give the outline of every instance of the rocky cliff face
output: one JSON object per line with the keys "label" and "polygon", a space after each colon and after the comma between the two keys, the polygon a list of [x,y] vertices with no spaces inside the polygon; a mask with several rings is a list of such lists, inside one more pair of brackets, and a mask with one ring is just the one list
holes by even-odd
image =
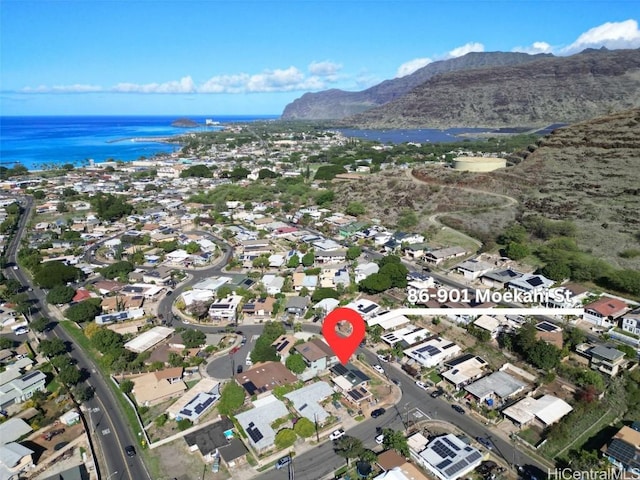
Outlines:
{"label": "rocky cliff face", "polygon": [[357,114],[399,98],[417,86],[427,81],[438,74],[497,66],[517,65],[531,62],[544,58],[552,58],[550,54],[531,55],[522,53],[508,52],[473,52],[461,57],[432,63],[407,76],[385,81],[366,90],[357,92],[351,92],[335,89],[313,93],[308,93],[286,106],[282,115],[282,120],[313,120],[338,119]]}
{"label": "rocky cliff face", "polygon": [[461,127],[543,126],[555,123],[574,123],[612,112],[640,106],[640,49],[634,50],[590,50],[568,57],[543,58],[526,64],[457,71],[435,76],[395,100],[343,120],[348,125],[363,128],[438,128]]}

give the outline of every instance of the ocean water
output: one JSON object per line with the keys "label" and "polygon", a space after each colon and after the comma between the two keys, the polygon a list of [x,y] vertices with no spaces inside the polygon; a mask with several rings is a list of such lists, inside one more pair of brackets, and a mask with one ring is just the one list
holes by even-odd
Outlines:
{"label": "ocean water", "polygon": [[[52,165],[69,163],[81,166],[88,158],[100,163],[109,159],[129,161],[162,153],[170,153],[179,149],[179,145],[159,143],[153,139],[200,131],[213,130],[217,127],[176,128],[171,126],[172,122],[179,118],[188,118],[204,126],[206,117],[221,123],[245,122],[260,120],[277,119],[278,115],[258,116],[172,116],[31,116],[27,117],[9,116],[0,116],[0,166],[11,167],[17,163],[31,170],[42,169]],[[132,139],[143,137],[148,141],[132,141]]]}

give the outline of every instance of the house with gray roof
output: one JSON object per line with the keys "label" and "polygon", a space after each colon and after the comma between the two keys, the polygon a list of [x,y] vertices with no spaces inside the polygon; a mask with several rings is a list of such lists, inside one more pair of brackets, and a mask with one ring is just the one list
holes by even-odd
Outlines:
{"label": "house with gray roof", "polygon": [[479,402],[485,402],[490,405],[496,400],[501,402],[521,392],[526,388],[527,384],[517,379],[511,375],[503,371],[497,371],[478,380],[463,388]]}
{"label": "house with gray roof", "polygon": [[297,296],[293,296],[288,298],[285,308],[285,312],[299,316],[304,315],[305,312],[310,302],[307,297]]}
{"label": "house with gray roof", "polygon": [[1,386],[0,387],[0,408],[4,409],[10,405],[23,402],[30,398],[35,391],[45,391],[46,378],[45,374],[38,370],[34,370]]}
{"label": "house with gray roof", "polygon": [[323,381],[319,381],[289,393],[284,396],[291,401],[294,407],[299,414],[313,422],[323,423],[330,415],[319,403],[323,401],[332,395],[334,391],[328,383]]}
{"label": "house with gray roof", "polygon": [[254,408],[236,415],[236,419],[246,433],[248,438],[249,444],[259,453],[271,449],[274,445],[275,437],[276,433],[270,425],[276,420],[289,414],[289,412],[284,403],[272,395],[266,397],[253,402]]}

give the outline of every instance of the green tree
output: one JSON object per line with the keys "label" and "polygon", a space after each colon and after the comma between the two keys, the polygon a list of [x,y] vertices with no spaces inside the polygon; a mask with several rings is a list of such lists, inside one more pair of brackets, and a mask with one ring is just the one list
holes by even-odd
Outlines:
{"label": "green tree", "polygon": [[407,439],[404,433],[400,431],[396,431],[392,429],[384,429],[383,432],[384,437],[383,440],[383,445],[385,449],[392,449],[396,450],[399,454],[406,458],[408,458],[410,454]]}
{"label": "green tree", "polygon": [[221,415],[227,415],[225,416],[233,415],[244,404],[245,396],[245,390],[234,381],[231,381],[226,383],[222,389],[221,396],[218,405],[218,410]]}
{"label": "green tree", "polygon": [[497,242],[503,245],[507,245],[512,242],[523,244],[527,239],[528,235],[526,229],[522,225],[518,224],[514,224],[509,227],[500,235],[498,237]]}
{"label": "green tree", "polygon": [[527,359],[530,363],[537,367],[548,371],[558,366],[561,359],[561,351],[555,346],[543,341],[538,340],[528,352]]}
{"label": "green tree", "polygon": [[284,449],[290,447],[294,444],[297,437],[296,433],[293,429],[287,428],[283,428],[276,433],[274,442],[277,449]]}
{"label": "green tree", "polygon": [[252,264],[254,268],[264,269],[269,267],[270,263],[268,257],[264,256],[259,256],[252,261]]}
{"label": "green tree", "polygon": [[303,438],[308,438],[315,434],[315,425],[308,419],[304,417],[300,417],[296,422],[294,426],[294,430],[297,435]]}
{"label": "green tree", "polygon": [[296,254],[297,255],[292,255],[289,259],[287,263],[287,268],[296,268],[299,266],[300,262],[299,256]]}
{"label": "green tree", "polygon": [[114,221],[119,219],[126,215],[130,215],[133,211],[133,207],[127,203],[122,197],[109,194],[98,193],[89,199],[90,203],[96,214],[101,220]]}
{"label": "green tree", "polygon": [[318,206],[325,206],[329,205],[334,201],[335,197],[335,192],[331,190],[326,190],[319,192],[315,199]]}
{"label": "green tree", "polygon": [[75,399],[81,403],[88,401],[93,398],[95,392],[93,388],[89,385],[78,385],[74,388],[73,392]]}
{"label": "green tree", "polygon": [[515,242],[510,242],[505,249],[505,255],[513,260],[520,260],[526,257],[530,254],[530,250],[528,246],[524,244]]}
{"label": "green tree", "polygon": [[409,229],[415,227],[419,221],[415,211],[408,209],[404,209],[400,215],[396,223],[398,228],[403,229]]}
{"label": "green tree", "polygon": [[180,177],[183,178],[195,177],[204,178],[213,178],[213,173],[207,166],[202,164],[197,165],[193,165],[185,169],[180,173]]}
{"label": "green tree", "polygon": [[361,255],[362,251],[362,249],[358,246],[353,245],[355,246],[352,246],[347,249],[346,256],[347,260],[348,260],[352,261],[356,259]]}
{"label": "green tree", "polygon": [[311,297],[312,301],[316,303],[326,298],[339,299],[340,295],[335,289],[326,287],[322,287],[315,289]]}
{"label": "green tree", "polygon": [[280,359],[275,349],[271,344],[279,337],[285,333],[285,329],[281,322],[266,322],[264,327],[262,333],[257,340],[251,355],[251,360],[255,363],[262,361],[276,361]]}
{"label": "green tree", "polygon": [[338,439],[334,446],[334,450],[336,454],[346,459],[348,466],[350,458],[358,458],[362,453],[364,449],[363,442],[358,438],[350,436],[345,435]]}
{"label": "green tree", "polygon": [[192,427],[193,426],[193,422],[189,419],[184,418],[186,419],[181,419],[177,421],[177,426],[179,431],[183,431],[188,429]]}
{"label": "green tree", "polygon": [[95,317],[101,313],[101,308],[94,303],[88,300],[85,300],[70,307],[66,310],[65,315],[66,318],[77,323],[82,323],[94,320]]}
{"label": "green tree", "polygon": [[300,374],[306,369],[306,365],[303,358],[301,354],[297,353],[293,354],[290,354],[287,358],[285,362],[285,366],[291,371],[295,374]]}
{"label": "green tree", "polygon": [[349,203],[345,209],[345,213],[348,215],[354,216],[358,216],[363,215],[366,211],[366,209],[363,203],[356,201],[354,201]]}
{"label": "green tree", "polygon": [[188,243],[185,247],[185,251],[189,254],[194,254],[200,251],[201,247],[200,246],[197,242],[193,241]]}
{"label": "green tree", "polygon": [[129,273],[133,271],[135,267],[132,262],[126,261],[119,261],[101,269],[100,272],[103,277],[107,279],[113,279],[125,276]]}
{"label": "green tree", "polygon": [[14,342],[14,341],[7,337],[1,335],[0,340],[0,349],[2,349],[13,348]]}
{"label": "green tree", "polygon": [[553,280],[558,281],[562,281],[567,279],[571,277],[571,268],[565,263],[552,263],[544,266],[540,273],[545,276]]}
{"label": "green tree", "polygon": [[392,287],[397,288],[406,288],[407,284],[407,279],[408,271],[407,267],[400,263],[387,263],[379,269],[377,274],[388,277],[390,281]]}
{"label": "green tree", "polygon": [[233,293],[233,291],[231,287],[227,285],[223,285],[216,290],[216,297],[219,299],[226,298]]}
{"label": "green tree", "polygon": [[122,392],[126,395],[130,394],[132,391],[134,387],[134,382],[129,379],[125,379],[120,382],[119,387]]}
{"label": "green tree", "polygon": [[263,168],[258,171],[258,179],[277,178],[278,174],[271,170],[266,168]]}
{"label": "green tree", "polygon": [[190,348],[194,348],[199,347],[205,343],[206,339],[205,333],[199,330],[193,329],[189,329],[182,332],[181,334],[185,347]]}
{"label": "green tree", "polygon": [[313,265],[315,261],[315,255],[312,251],[308,251],[302,258],[302,263],[304,267],[309,267]]}
{"label": "green tree", "polygon": [[66,353],[67,349],[64,341],[59,338],[54,338],[52,339],[46,339],[41,341],[38,347],[38,351],[48,358],[51,358]]}
{"label": "green tree", "polygon": [[37,332],[42,332],[46,330],[49,324],[49,320],[47,318],[43,317],[38,317],[38,318],[32,321],[29,325],[31,328]]}
{"label": "green tree", "polygon": [[60,369],[56,378],[62,383],[66,385],[75,385],[80,382],[82,375],[79,369],[74,365],[70,364],[66,364]]}
{"label": "green tree", "polygon": [[75,294],[75,290],[73,288],[66,285],[57,285],[50,290],[47,295],[46,299],[49,304],[65,304],[70,302],[73,298]]}
{"label": "green tree", "polygon": [[370,275],[359,283],[359,289],[367,293],[374,294],[382,292],[391,288],[391,279],[387,276],[379,273],[375,273]]}
{"label": "green tree", "polygon": [[56,286],[65,284],[68,282],[79,280],[83,277],[82,271],[75,267],[67,265],[59,261],[51,261],[43,264],[35,275],[33,280],[41,287],[47,289],[51,289]]}
{"label": "green tree", "polygon": [[107,328],[101,328],[92,336],[91,341],[94,346],[103,354],[116,353],[122,349],[124,344],[124,339],[122,335]]}
{"label": "green tree", "polygon": [[347,173],[347,170],[343,167],[339,165],[321,165],[317,170],[314,177],[315,181],[323,180],[328,181],[333,179],[338,174]]}

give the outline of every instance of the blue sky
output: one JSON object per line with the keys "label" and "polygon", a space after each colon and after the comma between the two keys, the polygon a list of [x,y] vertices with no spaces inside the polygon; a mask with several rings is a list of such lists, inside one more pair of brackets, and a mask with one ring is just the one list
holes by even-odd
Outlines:
{"label": "blue sky", "polygon": [[0,112],[4,115],[143,114],[218,115],[280,114],[286,105],[306,92],[330,89],[361,90],[388,79],[407,74],[429,62],[446,59],[473,51],[508,51],[547,52],[565,56],[589,47],[640,48],[640,0],[605,1],[447,0],[276,0],[245,1],[241,0],[75,0],[2,0],[0,19]]}

